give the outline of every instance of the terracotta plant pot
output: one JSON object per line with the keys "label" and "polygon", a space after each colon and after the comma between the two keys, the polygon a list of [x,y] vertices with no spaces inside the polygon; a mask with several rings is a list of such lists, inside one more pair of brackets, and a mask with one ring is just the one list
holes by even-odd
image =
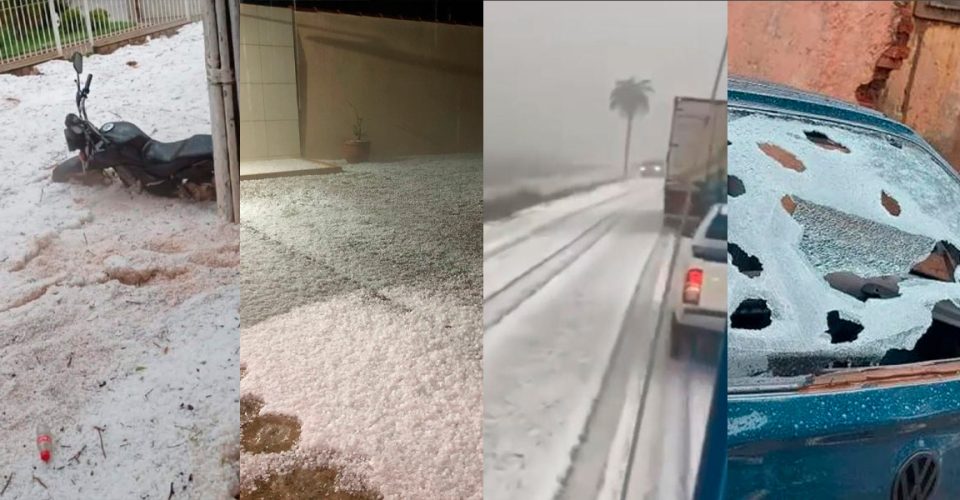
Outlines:
{"label": "terracotta plant pot", "polygon": [[367,161],[370,155],[370,141],[366,140],[349,140],[343,143],[342,152],[344,157],[348,163],[359,163]]}

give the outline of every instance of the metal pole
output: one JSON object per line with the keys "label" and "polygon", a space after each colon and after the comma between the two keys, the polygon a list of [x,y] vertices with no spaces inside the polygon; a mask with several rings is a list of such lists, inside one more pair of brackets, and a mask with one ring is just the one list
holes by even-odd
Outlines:
{"label": "metal pole", "polygon": [[85,21],[85,27],[87,32],[88,38],[90,45],[90,51],[92,52],[94,48],[94,39],[93,32],[91,24],[91,18],[89,6],[89,0],[83,0],[84,13]]}
{"label": "metal pole", "polygon": [[[712,170],[710,164],[711,159],[713,155],[716,128],[715,123],[717,119],[717,106],[711,103],[711,108],[710,119],[706,126],[710,127],[710,136],[706,153],[704,169],[706,173],[705,179],[708,178]],[[685,230],[687,224],[692,202],[692,185],[687,184],[684,199],[684,207],[681,220],[680,228],[681,236]],[[726,58],[727,50],[727,38],[725,38],[722,55],[717,70],[711,94],[711,100],[715,102],[720,78]]]}
{"label": "metal pole", "polygon": [[303,54],[303,49],[300,43],[299,27],[297,20],[297,0],[293,0],[292,27],[293,40],[292,40],[295,63],[294,64],[294,74],[297,103],[297,113],[298,125],[297,130],[300,149],[299,154],[301,158],[305,157],[305,139],[303,112],[303,101],[302,97],[305,93],[305,78],[301,78],[301,70],[299,62],[302,58]]}
{"label": "metal pole", "polygon": [[[0,41],[4,46],[9,47],[13,44],[10,39],[10,29],[0,30]],[[4,24],[5,27],[9,21],[9,16],[5,4],[0,3],[0,24]],[[10,55],[4,51],[0,53],[0,63],[5,62]]]}
{"label": "metal pole", "polygon": [[43,46],[38,29],[39,27],[34,17],[34,8],[39,4],[33,3],[25,4],[26,9],[25,13],[28,29],[27,33],[30,37],[31,42],[35,45],[34,49],[31,51],[31,55],[38,53],[43,51]]}
{"label": "metal pole", "polygon": [[22,55],[22,47],[26,40],[23,28],[23,23],[21,17],[21,7],[14,5],[13,7],[14,24],[15,32],[13,38],[17,45],[21,46],[21,50],[12,54],[14,60],[20,59]]}
{"label": "metal pole", "polygon": [[62,58],[63,54],[63,51],[59,29],[60,21],[55,9],[54,0],[48,0],[49,12],[51,24],[51,28],[53,32],[58,53]]}
{"label": "metal pole", "polygon": [[[717,69],[717,72],[711,96],[711,100],[716,100],[719,80],[723,70],[727,52],[727,40],[726,37],[720,63]],[[717,126],[711,126],[708,154],[708,168],[711,167],[709,163],[714,156],[715,136]],[[714,122],[717,120],[717,107],[715,106],[711,108],[711,121]]]}
{"label": "metal pole", "polygon": [[725,39],[724,46],[722,55],[715,79],[712,92],[711,93],[711,99],[715,101],[719,82],[722,72],[726,58],[727,52],[727,47],[728,41],[726,37]]}

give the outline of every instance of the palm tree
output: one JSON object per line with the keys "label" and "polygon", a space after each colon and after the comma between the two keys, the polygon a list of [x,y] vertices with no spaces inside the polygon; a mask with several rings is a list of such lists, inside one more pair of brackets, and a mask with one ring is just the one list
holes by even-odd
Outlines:
{"label": "palm tree", "polygon": [[650,80],[637,81],[632,77],[626,80],[618,80],[610,95],[610,110],[618,109],[627,120],[627,127],[624,160],[624,178],[627,174],[633,118],[638,114],[647,114],[649,107],[648,94],[654,92]]}

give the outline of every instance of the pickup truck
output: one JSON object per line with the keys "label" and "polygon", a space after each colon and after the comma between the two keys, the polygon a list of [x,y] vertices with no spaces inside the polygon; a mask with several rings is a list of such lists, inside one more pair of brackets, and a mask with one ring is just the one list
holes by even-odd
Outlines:
{"label": "pickup truck", "polygon": [[727,302],[727,207],[722,204],[714,204],[702,220],[688,244],[686,240],[681,240],[681,246],[677,261],[677,269],[682,272],[683,284],[679,289],[681,297],[673,313],[670,337],[670,356],[676,358],[688,351],[701,350],[712,356],[715,352],[726,328]]}

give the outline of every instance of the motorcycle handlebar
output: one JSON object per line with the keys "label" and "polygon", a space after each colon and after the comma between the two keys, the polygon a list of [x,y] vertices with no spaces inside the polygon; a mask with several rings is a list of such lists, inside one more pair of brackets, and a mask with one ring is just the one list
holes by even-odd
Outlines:
{"label": "motorcycle handlebar", "polygon": [[88,74],[85,85],[83,90],[83,94],[86,95],[89,91],[92,79],[92,74]]}

